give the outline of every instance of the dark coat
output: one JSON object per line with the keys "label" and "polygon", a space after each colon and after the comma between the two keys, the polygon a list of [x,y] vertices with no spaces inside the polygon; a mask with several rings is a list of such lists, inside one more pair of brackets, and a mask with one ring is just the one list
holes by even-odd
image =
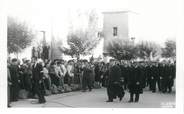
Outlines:
{"label": "dark coat", "polygon": [[122,73],[121,77],[123,77],[125,81],[126,77],[127,79],[128,73],[128,68],[123,65],[120,66],[121,70],[121,75]]}
{"label": "dark coat", "polygon": [[111,100],[117,97],[118,95],[119,99],[121,96],[121,99],[124,95],[124,90],[121,84],[121,77],[122,73],[121,72],[121,68],[117,65],[112,66],[109,70],[108,82],[107,87],[107,92],[109,99],[110,100]]}
{"label": "dark coat", "polygon": [[142,87],[142,82],[140,73],[140,69],[141,71],[140,67],[131,67],[130,73],[131,72],[128,78],[128,84],[129,92],[132,93],[136,93],[134,94],[141,93],[143,92]]}
{"label": "dark coat", "polygon": [[17,87],[18,86],[19,74],[19,67],[16,65],[12,65],[9,67],[10,73],[11,78],[12,86],[16,86]]}
{"label": "dark coat", "polygon": [[95,68],[95,81],[101,81],[101,77],[99,65],[96,65]]}
{"label": "dark coat", "polygon": [[115,65],[111,67],[109,71],[109,75],[108,80],[109,80],[109,84],[113,84],[115,82],[119,82],[122,74],[121,75],[121,70],[119,66]]}
{"label": "dark coat", "polygon": [[32,77],[34,82],[38,82],[42,80],[43,78],[43,73],[41,72],[43,69],[42,65],[37,63],[36,67],[35,65],[31,66],[33,67],[32,70]]}
{"label": "dark coat", "polygon": [[146,67],[144,66],[140,66],[140,70],[139,68],[140,72],[141,82],[141,84],[144,89],[146,86]]}
{"label": "dark coat", "polygon": [[45,93],[44,88],[45,90],[43,80],[43,75],[42,71],[43,69],[42,65],[37,63],[35,67],[35,65],[31,66],[34,68],[32,68],[32,72],[33,78],[32,76],[33,80],[33,93],[38,95],[39,100],[40,104],[41,102],[45,102],[46,101],[44,97],[44,91]]}
{"label": "dark coat", "polygon": [[92,69],[90,69],[86,67],[84,67],[83,70],[83,77],[85,78],[89,78],[90,77],[92,73]]}
{"label": "dark coat", "polygon": [[89,90],[90,89],[92,88],[92,84],[93,76],[92,78],[93,73],[92,69],[85,67],[84,66],[83,71],[82,84],[84,91],[88,85]]}
{"label": "dark coat", "polygon": [[11,101],[15,101],[18,100],[18,96],[19,90],[20,89],[18,79],[19,81],[19,67],[16,65],[11,65],[9,68],[10,73],[10,77],[12,85],[11,84],[10,91],[10,99]]}

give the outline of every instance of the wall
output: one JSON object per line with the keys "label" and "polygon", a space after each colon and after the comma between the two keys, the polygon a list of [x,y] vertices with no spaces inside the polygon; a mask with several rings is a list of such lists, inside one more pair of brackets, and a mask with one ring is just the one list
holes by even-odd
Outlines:
{"label": "wall", "polygon": [[[118,38],[123,39],[127,39],[129,38],[128,17],[128,12],[104,12],[104,19],[103,26],[104,42],[104,52],[107,52],[106,47],[107,47],[109,42],[110,42],[114,39]],[[113,27],[117,27],[118,29],[118,36],[116,37],[113,36]]]}

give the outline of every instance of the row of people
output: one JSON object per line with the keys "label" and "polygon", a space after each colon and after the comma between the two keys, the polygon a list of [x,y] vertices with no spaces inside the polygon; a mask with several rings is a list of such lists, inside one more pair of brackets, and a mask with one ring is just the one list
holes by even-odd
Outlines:
{"label": "row of people", "polygon": [[122,75],[125,79],[125,87],[126,85],[128,76],[132,73],[133,73],[135,73],[130,70],[132,70],[132,68],[138,67],[135,69],[139,70],[134,74],[140,75],[142,78],[142,84],[143,88],[147,87],[147,85],[152,92],[156,92],[156,87],[158,87],[158,90],[164,92],[162,93],[168,92],[172,92],[172,85],[173,87],[176,72],[176,68],[175,63],[163,62],[162,63],[156,62],[138,62],[136,63],[131,63],[125,64],[125,63],[120,65],[122,71]]}
{"label": "row of people", "polygon": [[[33,57],[32,60],[23,60],[22,64],[16,59],[12,59],[12,62],[8,62],[8,78],[10,94],[10,101],[18,101],[18,93],[20,89],[24,89],[33,94],[29,95],[32,97],[36,94],[38,95],[40,104],[45,102],[44,93],[45,95],[45,90],[51,90],[53,84],[54,85],[64,91],[64,84],[67,84],[68,86],[72,86],[72,84],[78,84],[80,89],[81,89],[85,92],[88,88],[90,92],[95,85],[96,84],[102,86],[107,87],[109,99],[108,101],[112,101],[115,97],[114,93],[117,94],[120,99],[122,99],[124,95],[124,89],[129,89],[130,93],[130,101],[132,101],[134,93],[136,96],[136,100],[138,102],[139,94],[143,92],[142,89],[148,86],[152,92],[156,92],[156,84],[157,84],[159,91],[166,92],[166,91],[171,92],[173,84],[175,77],[175,64],[163,62],[164,63],[152,62],[120,62],[116,61],[112,62],[106,64],[102,62],[89,62],[86,60],[80,60],[76,62],[71,60],[67,62],[63,60],[56,60],[52,61],[46,60],[44,62]],[[117,67],[112,71],[113,66]]]}
{"label": "row of people", "polygon": [[[105,73],[108,75],[103,75],[107,77],[108,82],[107,87],[108,98],[108,102],[112,102],[114,98],[119,97],[120,101],[124,95],[124,89],[128,89],[130,93],[130,98],[129,102],[134,102],[132,101],[138,102],[139,100],[139,94],[143,94],[143,89],[148,86],[152,92],[156,92],[156,82],[158,85],[158,89],[164,93],[168,90],[169,94],[172,90],[173,85],[175,77],[176,68],[175,67],[175,63],[161,62],[163,63],[153,62],[133,62],[119,63],[118,61],[112,60],[110,62],[109,69],[108,73]],[[133,98],[135,94],[135,101]]]}

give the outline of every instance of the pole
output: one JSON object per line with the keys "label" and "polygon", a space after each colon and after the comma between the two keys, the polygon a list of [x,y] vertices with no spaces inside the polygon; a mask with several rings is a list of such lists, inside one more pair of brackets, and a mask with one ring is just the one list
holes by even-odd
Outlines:
{"label": "pole", "polygon": [[46,45],[46,41],[45,36],[46,31],[39,31],[43,33],[43,42],[42,43],[44,47]]}

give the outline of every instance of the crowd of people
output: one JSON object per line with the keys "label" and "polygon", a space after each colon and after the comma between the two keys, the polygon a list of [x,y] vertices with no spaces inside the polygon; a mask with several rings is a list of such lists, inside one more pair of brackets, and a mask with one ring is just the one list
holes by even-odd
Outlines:
{"label": "crowd of people", "polygon": [[[158,87],[158,91],[165,93],[166,92],[172,92],[172,89],[175,77],[176,67],[175,63],[167,62],[143,62],[119,61],[112,59],[109,63],[89,61],[85,60],[72,60],[66,61],[61,59],[57,59],[53,61],[45,59],[44,61],[35,57],[34,56],[31,60],[23,59],[22,62],[19,60],[14,58],[10,60],[8,59],[7,73],[8,73],[8,98],[9,103],[15,101],[19,99],[21,93],[23,94],[28,93],[25,95],[29,98],[35,98],[37,94],[39,101],[39,103],[45,103],[46,101],[44,96],[52,94],[61,93],[77,90],[82,90],[83,92],[90,91],[94,88],[107,87],[107,92],[108,98],[107,102],[112,102],[117,96],[121,101],[125,93],[124,90],[129,90],[130,94],[130,102],[139,102],[139,94],[143,93],[143,89],[147,87],[154,93]],[[135,93],[135,101],[133,99]]]}

